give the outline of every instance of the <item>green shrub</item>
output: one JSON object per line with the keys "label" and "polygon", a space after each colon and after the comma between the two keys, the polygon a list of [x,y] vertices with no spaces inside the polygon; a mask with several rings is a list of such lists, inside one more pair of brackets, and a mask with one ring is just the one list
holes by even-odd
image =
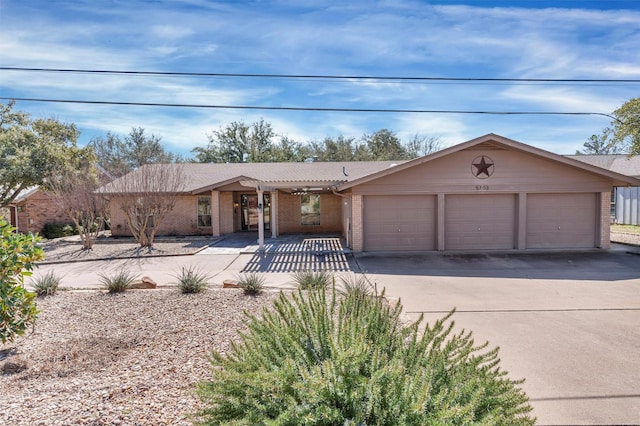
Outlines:
{"label": "green shrub", "polygon": [[243,275],[245,276],[238,277],[237,282],[238,286],[243,289],[245,295],[257,295],[263,292],[266,281],[265,277],[255,272],[254,272]]}
{"label": "green shrub", "polygon": [[118,293],[123,292],[131,288],[133,284],[137,279],[137,276],[128,271],[123,269],[118,272],[114,275],[110,276],[102,274],[99,274],[101,283],[102,283],[104,289],[111,293]]}
{"label": "green shrub", "polygon": [[326,288],[333,283],[333,274],[327,271],[320,271],[300,270],[302,271],[297,271],[292,274],[294,282],[299,289],[304,290],[309,290],[321,288]]}
{"label": "green shrub", "polygon": [[198,413],[201,424],[292,425],[458,425],[474,424],[531,425],[536,420],[528,415],[531,410],[526,394],[518,387],[523,381],[510,380],[499,367],[498,349],[487,350],[487,344],[475,346],[470,332],[453,333],[452,312],[420,331],[422,319],[408,325],[401,323],[401,305],[390,306],[379,297],[363,297],[355,291],[340,297],[335,290],[320,289],[307,292],[299,291],[289,296],[281,293],[272,310],[265,309],[260,317],[247,315],[248,331],[225,354],[214,352],[211,357],[213,379],[198,384],[198,392],[206,407]]}
{"label": "green shrub", "polygon": [[0,219],[0,343],[12,342],[16,337],[24,334],[27,328],[35,323],[38,313],[35,301],[35,293],[27,291],[24,286],[24,277],[29,276],[37,261],[44,258],[44,251],[36,245],[40,241],[37,236],[20,234],[4,220]]}
{"label": "green shrub", "polygon": [[65,223],[46,223],[43,227],[41,232],[44,238],[51,239],[64,237],[78,234],[73,224]]}
{"label": "green shrub", "polygon": [[189,268],[183,266],[180,271],[180,272],[176,277],[178,280],[179,288],[182,293],[199,293],[206,289],[209,276],[203,272],[192,266],[188,267]]}
{"label": "green shrub", "polygon": [[34,281],[33,286],[37,295],[40,296],[53,296],[57,292],[61,279],[52,271],[48,271],[45,275],[40,277]]}

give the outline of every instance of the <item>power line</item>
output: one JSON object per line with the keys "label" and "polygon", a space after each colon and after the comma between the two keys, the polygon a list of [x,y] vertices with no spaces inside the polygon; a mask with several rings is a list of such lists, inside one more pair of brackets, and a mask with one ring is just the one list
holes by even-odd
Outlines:
{"label": "power line", "polygon": [[640,79],[562,79],[540,78],[490,78],[468,77],[428,77],[394,76],[330,75],[271,74],[257,73],[218,73],[184,72],[141,71],[121,70],[68,69],[56,68],[3,67],[2,67],[0,70],[7,71],[66,73],[74,73],[104,75],[162,76],[173,77],[220,77],[253,78],[294,79],[354,80],[396,81],[419,82],[494,82],[531,83],[600,83],[619,84],[640,83]]}
{"label": "power line", "polygon": [[0,100],[34,102],[59,103],[100,105],[137,106],[167,107],[188,108],[223,109],[252,110],[295,111],[330,112],[380,113],[409,113],[432,114],[466,114],[489,115],[558,115],[581,116],[604,116],[619,121],[616,117],[605,113],[593,112],[563,112],[541,111],[496,111],[450,110],[407,109],[349,108],[319,107],[271,106],[225,105],[189,104],[138,102],[110,101],[82,100],[58,99],[30,98],[0,97]]}

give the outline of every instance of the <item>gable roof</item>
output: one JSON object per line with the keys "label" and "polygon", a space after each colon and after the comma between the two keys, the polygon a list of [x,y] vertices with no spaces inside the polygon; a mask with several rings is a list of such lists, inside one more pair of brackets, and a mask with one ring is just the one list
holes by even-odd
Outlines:
{"label": "gable roof", "polygon": [[[316,186],[320,184],[330,186],[360,178],[402,163],[404,161],[370,161],[366,162],[309,162],[253,163],[199,163],[167,164],[166,167],[182,167],[186,178],[185,186],[183,192],[195,194],[215,189],[233,183],[254,181],[269,184],[294,185]],[[103,193],[113,193],[118,184],[118,179],[111,184],[107,184],[99,190]],[[130,174],[140,173],[141,169],[148,166],[143,166]]]}
{"label": "gable roof", "polygon": [[565,157],[567,157],[599,167],[618,173],[637,178],[640,177],[640,156],[630,156],[626,154],[609,154],[607,155],[570,155]]}
{"label": "gable roof", "polygon": [[402,163],[391,169],[381,170],[375,173],[337,185],[337,190],[341,191],[403,170],[441,158],[466,149],[473,148],[480,149],[484,147],[499,148],[505,148],[527,153],[532,155],[567,165],[574,168],[592,173],[609,178],[614,186],[640,186],[640,180],[575,159],[563,156],[512,140],[502,136],[491,133],[485,135],[413,160]]}

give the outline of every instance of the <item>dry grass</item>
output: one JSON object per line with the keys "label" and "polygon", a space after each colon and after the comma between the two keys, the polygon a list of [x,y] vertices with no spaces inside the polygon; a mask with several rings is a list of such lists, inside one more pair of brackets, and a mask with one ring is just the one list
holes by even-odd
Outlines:
{"label": "dry grass", "polygon": [[640,235],[640,226],[634,225],[626,225],[612,224],[611,227],[611,232],[614,233],[623,233],[636,235]]}

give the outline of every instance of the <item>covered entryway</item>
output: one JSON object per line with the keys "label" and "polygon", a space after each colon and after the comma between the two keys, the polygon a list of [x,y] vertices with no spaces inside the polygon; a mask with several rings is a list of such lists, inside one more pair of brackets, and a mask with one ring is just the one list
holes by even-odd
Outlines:
{"label": "covered entryway", "polygon": [[445,199],[445,249],[450,250],[503,249],[513,249],[515,245],[515,194],[475,194],[473,195],[447,195]]}
{"label": "covered entryway", "polygon": [[363,209],[364,229],[364,246],[366,251],[381,251],[385,250],[394,251],[435,250],[436,238],[436,195],[389,195],[383,196],[371,195],[364,197]]}
{"label": "covered entryway", "polygon": [[597,246],[597,228],[598,224],[597,211],[598,196],[594,193],[560,193],[556,194],[527,194],[527,221],[526,248],[592,248]]}

